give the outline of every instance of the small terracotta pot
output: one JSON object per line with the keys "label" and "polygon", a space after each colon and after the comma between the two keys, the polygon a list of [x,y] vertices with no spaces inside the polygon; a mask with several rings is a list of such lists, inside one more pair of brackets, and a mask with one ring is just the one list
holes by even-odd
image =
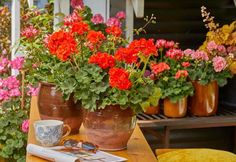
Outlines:
{"label": "small terracotta pot", "polygon": [[86,137],[87,135],[87,140],[97,145],[98,145],[100,150],[106,150],[111,151],[122,150],[126,148],[127,147],[127,143],[135,127],[136,121],[136,116],[130,108],[128,108],[124,110],[119,107],[121,106],[108,106],[104,108],[106,109],[100,109],[93,112],[85,111],[83,124],[85,129]]}
{"label": "small terracotta pot", "polygon": [[164,115],[168,117],[172,117],[177,118],[184,117],[186,115],[187,109],[187,97],[185,97],[181,99],[175,103],[172,103],[169,98],[164,99]]}
{"label": "small terracotta pot", "polygon": [[63,96],[61,92],[56,90],[56,88],[53,84],[45,83],[41,83],[39,92],[38,97],[38,106],[41,120],[45,120],[50,119],[61,120],[66,124],[68,124],[71,128],[71,134],[74,134],[79,133],[79,129],[82,123],[83,119],[83,112],[81,107],[80,104],[75,104],[72,97],[68,100],[67,101],[63,99]]}
{"label": "small terracotta pot", "polygon": [[208,116],[215,115],[217,111],[218,107],[218,99],[219,89],[216,81],[213,81],[206,85],[202,85],[198,83],[200,82],[192,81],[195,90],[194,95],[195,96],[190,97],[190,111],[192,115],[199,116]]}
{"label": "small terracotta pot", "polygon": [[159,105],[157,106],[152,106],[148,107],[144,113],[150,115],[152,115],[159,114],[160,110],[160,106]]}

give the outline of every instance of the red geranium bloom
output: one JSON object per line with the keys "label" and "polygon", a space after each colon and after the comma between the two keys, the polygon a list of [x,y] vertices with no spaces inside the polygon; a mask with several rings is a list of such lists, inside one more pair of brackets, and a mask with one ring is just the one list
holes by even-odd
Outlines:
{"label": "red geranium bloom", "polygon": [[113,56],[108,54],[109,53],[96,53],[98,54],[93,54],[89,59],[89,63],[94,64],[96,64],[103,69],[105,69],[110,68],[115,66],[115,60]]}
{"label": "red geranium bloom", "polygon": [[88,39],[90,43],[95,44],[99,43],[103,40],[105,40],[105,37],[101,31],[96,31],[92,30],[88,32],[87,39]]}
{"label": "red geranium bloom", "polygon": [[73,33],[75,32],[79,34],[80,35],[81,35],[88,31],[89,27],[88,24],[87,24],[83,22],[77,22],[72,24],[72,28],[71,29]]}
{"label": "red geranium bloom", "polygon": [[109,71],[109,83],[111,87],[117,88],[121,90],[126,90],[130,89],[130,88],[132,85],[131,81],[129,79],[129,74],[125,69],[119,68],[111,68]]}
{"label": "red geranium bloom", "polygon": [[188,74],[187,70],[178,70],[176,74],[175,75],[175,79],[179,79],[181,77],[187,77],[188,75]]}
{"label": "red geranium bloom", "polygon": [[76,46],[77,46],[76,42],[71,34],[62,30],[61,30],[54,33],[50,36],[48,37],[48,41],[47,46],[49,49],[50,53],[57,56],[60,60],[64,61],[68,60],[67,59],[71,54],[76,52]]}
{"label": "red geranium bloom", "polygon": [[154,64],[155,63],[151,64],[151,69],[153,73],[157,75],[158,74],[165,71],[165,70],[169,70],[170,68],[170,66],[164,62],[160,62],[162,63]]}
{"label": "red geranium bloom", "polygon": [[109,34],[113,35],[113,36],[117,37],[121,36],[122,32],[121,28],[117,26],[112,26],[107,28],[106,27],[106,32]]}
{"label": "red geranium bloom", "polygon": [[147,40],[143,38],[139,39],[141,40],[134,40],[134,41],[130,43],[129,48],[133,49],[136,53],[142,52],[140,53],[144,55],[144,56],[157,55],[157,49],[155,45],[154,46],[154,41],[153,39],[149,39]]}
{"label": "red geranium bloom", "polygon": [[191,64],[188,62],[182,62],[182,66],[185,67],[189,67]]}
{"label": "red geranium bloom", "polygon": [[128,64],[136,63],[138,58],[137,54],[134,52],[135,51],[129,48],[119,48],[116,52],[114,56],[116,60],[121,61],[123,61],[127,63]]}

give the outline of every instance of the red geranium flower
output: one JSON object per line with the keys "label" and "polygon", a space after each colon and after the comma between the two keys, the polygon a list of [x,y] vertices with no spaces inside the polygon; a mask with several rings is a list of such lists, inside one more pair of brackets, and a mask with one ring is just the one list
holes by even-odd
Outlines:
{"label": "red geranium flower", "polygon": [[127,63],[128,64],[136,63],[138,59],[138,57],[136,53],[134,52],[135,51],[129,48],[119,48],[116,52],[114,56],[116,60],[121,61],[123,61]]}
{"label": "red geranium flower", "polygon": [[121,28],[117,26],[112,26],[107,28],[106,27],[106,32],[109,34],[113,35],[113,36],[117,37],[121,36],[122,32]]}
{"label": "red geranium flower", "polygon": [[187,77],[188,75],[188,74],[187,70],[178,70],[176,74],[175,75],[175,79],[179,79],[181,77]]}
{"label": "red geranium flower", "polygon": [[130,43],[129,48],[133,49],[135,52],[136,53],[142,52],[140,53],[144,55],[144,56],[157,55],[157,49],[155,45],[154,46],[154,41],[153,39],[149,39],[147,40],[143,38],[139,39],[141,40],[134,40],[134,41]]}
{"label": "red geranium flower", "polygon": [[182,58],[184,55],[183,51],[179,49],[170,49],[166,52],[166,56],[172,59],[178,60]]}
{"label": "red geranium flower", "polygon": [[90,43],[95,44],[99,43],[103,40],[105,40],[105,37],[101,31],[96,31],[92,30],[88,32],[87,39],[88,39]]}
{"label": "red geranium flower", "polygon": [[89,63],[94,64],[96,64],[103,69],[105,69],[110,68],[115,66],[115,60],[113,56],[108,54],[109,53],[96,53],[98,54],[93,54],[89,59]]}
{"label": "red geranium flower", "polygon": [[157,75],[158,74],[165,71],[165,70],[169,70],[170,68],[170,66],[164,62],[160,62],[162,63],[154,64],[156,63],[151,64],[151,69],[153,73]]}
{"label": "red geranium flower", "polygon": [[131,81],[129,79],[129,74],[125,69],[119,68],[111,68],[109,71],[109,83],[111,87],[117,88],[121,90],[126,90],[130,89],[130,88],[132,85]]}
{"label": "red geranium flower", "polygon": [[71,29],[73,33],[75,32],[79,34],[80,35],[81,35],[88,31],[89,27],[88,24],[87,24],[83,22],[77,22],[72,24],[72,28]]}
{"label": "red geranium flower", "polygon": [[50,53],[57,56],[60,60],[65,61],[66,61],[71,54],[76,52],[76,46],[77,46],[76,42],[71,34],[62,30],[61,30],[52,34],[52,35],[48,37],[48,41],[47,46],[49,49]]}
{"label": "red geranium flower", "polygon": [[191,64],[188,62],[182,62],[182,66],[185,67],[189,67]]}

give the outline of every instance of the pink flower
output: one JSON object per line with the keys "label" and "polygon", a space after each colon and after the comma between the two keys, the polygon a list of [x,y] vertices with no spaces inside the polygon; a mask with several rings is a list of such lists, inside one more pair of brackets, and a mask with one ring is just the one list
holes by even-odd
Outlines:
{"label": "pink flower", "polygon": [[209,41],[211,42],[208,42],[207,47],[208,51],[210,51],[210,52],[217,49],[218,45],[213,41]]}
{"label": "pink flower", "polygon": [[184,55],[182,50],[178,49],[170,49],[166,52],[166,56],[172,59],[178,60],[182,58],[183,56]]}
{"label": "pink flower", "polygon": [[21,93],[19,89],[20,88],[14,88],[16,89],[11,89],[9,92],[9,96],[12,97],[17,97],[21,95]]}
{"label": "pink flower", "polygon": [[28,85],[27,88],[29,89],[27,93],[27,95],[32,96],[37,96],[39,91],[39,87],[34,87],[30,85]]}
{"label": "pink flower", "polygon": [[236,52],[236,46],[231,46],[227,47],[227,52],[232,53]]}
{"label": "pink flower", "polygon": [[0,101],[4,101],[9,99],[8,91],[4,89],[0,89]]}
{"label": "pink flower", "polygon": [[39,65],[35,63],[33,64],[32,65],[33,68],[37,68],[38,66]]}
{"label": "pink flower", "polygon": [[217,48],[218,51],[224,55],[226,54],[226,50],[225,46],[221,45],[220,44]]}
{"label": "pink flower", "polygon": [[29,129],[29,120],[27,119],[23,121],[21,126],[21,130],[25,133],[27,133]]}
{"label": "pink flower", "polygon": [[120,20],[114,17],[110,18],[109,18],[106,23],[106,25],[111,27],[112,26],[116,26],[121,27],[121,23]]}
{"label": "pink flower", "polygon": [[182,62],[182,66],[185,67],[189,67],[191,64],[188,62]]}
{"label": "pink flower", "polygon": [[15,59],[10,62],[11,67],[14,69],[19,70],[23,67],[24,61],[24,57],[16,57]]}
{"label": "pink flower", "polygon": [[165,47],[165,45],[167,41],[163,39],[158,39],[156,42],[156,46],[157,48],[161,48]]}
{"label": "pink flower", "polygon": [[117,12],[117,13],[115,17],[119,19],[125,19],[126,17],[126,15],[124,11],[121,11]]}
{"label": "pink flower", "polygon": [[196,52],[192,53],[191,57],[193,58],[191,59],[202,60],[208,61],[209,59],[209,58],[206,52],[198,50]]}
{"label": "pink flower", "polygon": [[184,55],[187,57],[191,56],[194,52],[195,54],[195,51],[191,49],[187,49],[183,51]]}
{"label": "pink flower", "polygon": [[217,72],[220,72],[225,69],[227,64],[226,60],[222,57],[221,56],[217,56],[212,59],[213,63],[214,70]]}
{"label": "pink flower", "polygon": [[187,77],[188,75],[188,71],[186,70],[178,70],[176,74],[175,75],[175,79],[178,79],[182,77]]}
{"label": "pink flower", "polygon": [[79,22],[83,19],[81,17],[75,9],[72,14],[65,17],[64,20],[64,25],[69,26],[73,24],[74,23]]}
{"label": "pink flower", "polygon": [[175,42],[173,41],[167,41],[165,45],[165,48],[174,48],[175,44]]}
{"label": "pink flower", "polygon": [[19,80],[17,80],[16,76],[11,76],[5,79],[3,84],[5,84],[3,85],[9,89],[9,90],[12,89],[19,88],[20,84]]}
{"label": "pink flower", "polygon": [[71,0],[71,7],[74,8],[83,8],[84,6],[83,0]]}
{"label": "pink flower", "polygon": [[38,33],[39,31],[35,28],[33,26],[29,26],[29,27],[24,28],[22,32],[21,33],[22,36],[27,38],[31,38],[35,37]]}
{"label": "pink flower", "polygon": [[96,14],[92,17],[91,21],[95,24],[99,24],[104,23],[104,19],[102,15],[100,14]]}

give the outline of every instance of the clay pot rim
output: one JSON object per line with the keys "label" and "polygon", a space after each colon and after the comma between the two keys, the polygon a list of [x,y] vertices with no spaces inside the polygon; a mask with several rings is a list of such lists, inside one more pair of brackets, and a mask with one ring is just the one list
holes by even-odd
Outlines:
{"label": "clay pot rim", "polygon": [[38,83],[41,85],[53,87],[57,86],[53,83],[45,82],[42,81]]}

